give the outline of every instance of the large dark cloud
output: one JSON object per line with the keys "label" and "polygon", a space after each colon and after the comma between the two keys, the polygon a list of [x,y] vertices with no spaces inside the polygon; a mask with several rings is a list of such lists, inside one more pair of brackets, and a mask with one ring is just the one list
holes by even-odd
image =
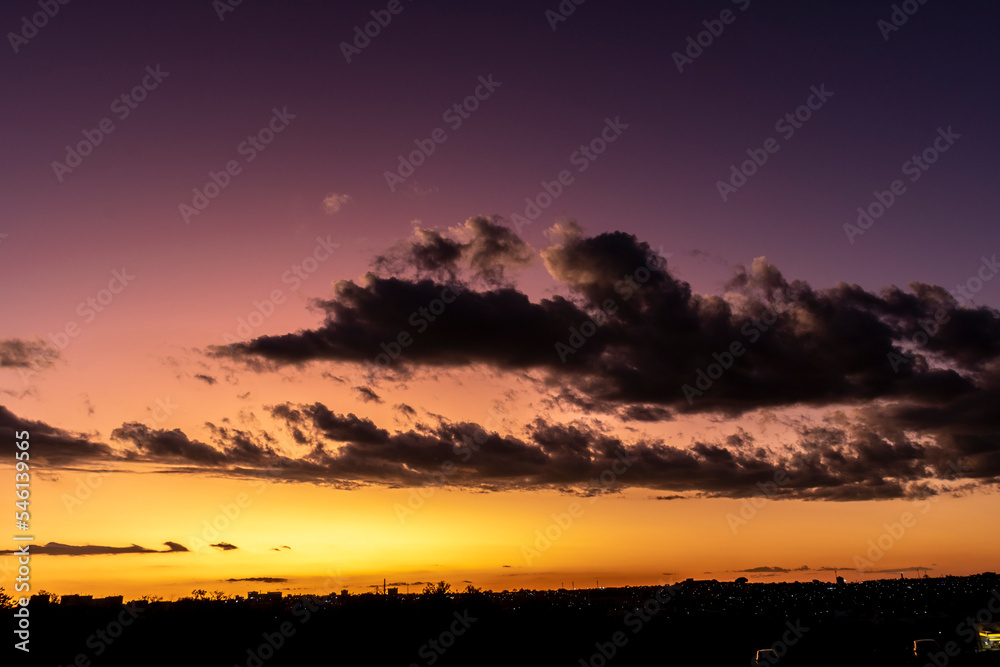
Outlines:
{"label": "large dark cloud", "polygon": [[[280,363],[299,363],[317,360],[331,360],[378,364],[395,368],[412,364],[456,366],[482,362],[508,368],[525,368],[551,365],[554,358],[553,341],[565,338],[570,326],[578,325],[584,318],[578,307],[560,296],[533,304],[524,294],[508,287],[482,292],[472,291],[428,280],[410,281],[393,277],[385,279],[369,272],[360,285],[352,281],[340,281],[334,284],[335,298],[316,304],[328,313],[324,325],[318,329],[277,336],[269,336],[215,350],[215,354],[245,358],[262,357]],[[396,351],[397,358],[382,362],[386,347],[397,348],[400,334],[408,335],[412,343]]]}
{"label": "large dark cloud", "polygon": [[[801,281],[789,281],[763,257],[737,270],[723,295],[698,295],[670,272],[664,259],[647,244],[622,231],[588,237],[571,221],[554,226],[541,257],[550,274],[564,287],[564,295],[533,300],[511,285],[490,286],[488,267],[522,263],[523,246],[493,220],[475,219],[446,234],[424,230],[375,264],[398,274],[336,282],[332,298],[317,303],[327,316],[318,329],[261,338],[215,350],[216,354],[279,365],[313,361],[370,362],[405,369],[483,365],[502,370],[534,369],[545,374],[546,399],[636,424],[677,419],[688,412],[731,417],[763,408],[823,408],[794,423],[794,439],[761,444],[744,432],[682,445],[639,435],[629,443],[608,434],[597,421],[562,423],[541,417],[510,436],[433,415],[437,423],[418,423],[411,409],[406,431],[391,431],[366,418],[336,412],[321,403],[273,405],[271,414],[287,431],[298,454],[279,453],[276,435],[210,425],[212,445],[181,432],[125,423],[111,437],[128,446],[125,457],[238,475],[265,475],[351,487],[360,484],[416,485],[441,484],[490,490],[548,487],[589,494],[636,486],[665,491],[660,497],[746,497],[770,488],[774,497],[839,501],[916,497],[995,484],[1000,477],[1000,313],[989,308],[963,306],[943,288],[918,283],[874,293],[846,283],[819,290]],[[64,450],[95,456],[109,453],[105,446],[41,425]],[[370,400],[382,400],[372,389],[359,388]],[[16,417],[0,411],[0,425]],[[479,271],[471,281],[457,276]]]}
{"label": "large dark cloud", "polygon": [[[194,439],[179,429],[161,430],[127,422],[112,433],[126,448],[112,455],[107,446],[80,438],[70,441],[73,454],[54,457],[67,465],[84,466],[108,461],[153,462],[184,472],[308,482],[351,488],[366,484],[397,486],[441,485],[490,491],[547,488],[589,496],[637,487],[666,491],[660,498],[713,497],[740,498],[762,494],[768,497],[841,501],[923,497],[957,489],[989,486],[998,480],[997,454],[989,439],[961,431],[919,436],[892,409],[798,425],[797,439],[787,444],[764,446],[743,429],[717,440],[696,439],[687,447],[648,437],[625,441],[594,423],[558,423],[540,416],[524,427],[524,436],[503,435],[474,423],[437,419],[436,423],[412,423],[411,429],[391,431],[366,418],[335,412],[323,404],[283,404],[270,407],[271,416],[290,434],[298,454],[281,453],[276,446],[281,437],[261,430],[251,431],[206,423],[213,444]],[[56,430],[39,423],[20,420],[4,410],[0,416],[37,426],[37,433]],[[934,424],[936,416],[920,413],[921,425]],[[56,453],[70,446],[58,439]],[[47,449],[33,434],[32,445]]]}
{"label": "large dark cloud", "polygon": [[[284,404],[271,407],[272,416],[282,421],[306,453],[294,458],[279,455],[269,448],[257,448],[255,456],[245,456],[246,447],[237,445],[251,437],[245,432],[215,429],[217,448],[209,466],[240,475],[278,474],[280,478],[342,485],[375,484],[398,486],[443,485],[490,490],[552,488],[588,495],[618,491],[624,487],[640,487],[674,492],[661,497],[766,497],[842,501],[925,497],[955,489],[955,485],[993,484],[997,479],[995,450],[985,447],[978,450],[944,438],[920,437],[866,418],[801,425],[794,443],[766,448],[742,429],[718,441],[696,440],[687,448],[646,437],[628,442],[583,422],[557,423],[540,417],[526,427],[526,437],[505,436],[468,422],[418,423],[408,430],[390,431],[354,414],[337,414],[321,403],[308,405]],[[191,464],[205,461],[205,455],[194,448],[186,454]],[[274,440],[274,436],[255,436],[257,440]]]}
{"label": "large dark cloud", "polygon": [[[906,483],[964,462],[969,478],[993,481],[1000,473],[1000,313],[988,307],[964,305],[942,287],[913,282],[906,291],[892,285],[875,294],[847,282],[819,290],[802,281],[790,281],[762,257],[736,271],[722,295],[700,295],[670,273],[664,259],[647,244],[622,231],[587,237],[573,222],[563,222],[548,231],[550,245],[540,253],[548,271],[565,288],[565,294],[533,301],[512,286],[490,289],[465,289],[431,319],[420,313],[448,287],[435,276],[458,261],[439,247],[433,264],[420,250],[445,242],[430,234],[396,260],[415,269],[412,279],[367,274],[362,282],[340,281],[332,299],[318,303],[327,314],[320,328],[279,336],[268,336],[214,351],[218,354],[282,364],[322,360],[389,365],[403,369],[481,364],[502,370],[535,369],[546,373],[549,400],[635,422],[664,421],[690,412],[734,416],[762,408],[858,408],[862,413],[854,422],[800,435],[814,448],[802,451],[818,459],[799,471],[811,489],[828,497],[900,497],[914,492]],[[849,488],[835,482],[826,466],[837,461],[852,480]],[[717,468],[740,465],[706,449],[700,456]],[[661,453],[682,467],[693,452]],[[401,331],[413,336],[410,346],[391,348]]]}
{"label": "large dark cloud", "polygon": [[[1000,314],[991,309],[962,307],[943,289],[915,283],[907,293],[893,286],[876,295],[848,283],[818,291],[802,281],[787,282],[778,269],[761,258],[736,273],[725,297],[693,293],[688,284],[673,277],[654,249],[621,231],[586,238],[572,222],[550,229],[551,245],[541,253],[547,269],[570,293],[533,302],[513,287],[477,291],[466,288],[436,316],[422,312],[448,288],[439,280],[388,278],[369,273],[361,283],[339,281],[332,299],[318,303],[327,315],[321,328],[279,336],[268,336],[216,350],[217,354],[287,363],[326,360],[373,362],[403,331],[414,338],[392,362],[396,367],[490,365],[503,369],[534,368],[545,370],[579,400],[608,411],[644,407],[635,417],[652,418],[658,405],[664,418],[675,412],[720,412],[733,415],[768,406],[855,404],[878,399],[930,402],[980,395],[985,382],[996,379],[1000,348]],[[409,263],[420,268],[428,262],[411,254]]]}

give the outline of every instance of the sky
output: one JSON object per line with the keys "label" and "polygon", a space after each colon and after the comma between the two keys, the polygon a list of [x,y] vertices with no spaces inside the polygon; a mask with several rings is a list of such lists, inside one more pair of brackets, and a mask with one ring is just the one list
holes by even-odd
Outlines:
{"label": "sky", "polygon": [[[183,596],[194,590],[364,591],[384,581],[413,589],[437,580],[494,589],[646,584],[692,577],[770,581],[959,574],[997,570],[1000,536],[988,528],[1000,477],[1000,299],[998,162],[996,6],[985,2],[811,4],[758,0],[682,3],[460,2],[276,3],[183,0],[169,3],[6,3],[1,7],[0,208],[0,467],[13,485],[18,437],[29,432],[33,588],[65,593]],[[16,545],[0,547],[0,585],[12,588]]]}

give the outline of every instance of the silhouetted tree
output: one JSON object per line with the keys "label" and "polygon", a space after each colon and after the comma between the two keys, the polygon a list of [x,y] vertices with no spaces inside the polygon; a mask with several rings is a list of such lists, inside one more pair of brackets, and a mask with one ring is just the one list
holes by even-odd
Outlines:
{"label": "silhouetted tree", "polygon": [[38,595],[42,596],[47,597],[51,604],[58,604],[60,600],[60,596],[56,594],[43,590],[39,590]]}
{"label": "silhouetted tree", "polygon": [[192,591],[192,595],[196,600],[200,600],[205,598],[208,592],[204,589],[195,589]]}
{"label": "silhouetted tree", "polygon": [[12,605],[13,599],[10,595],[6,594],[4,587],[0,587],[0,608],[7,608]]}
{"label": "silhouetted tree", "polygon": [[217,601],[222,601],[228,599],[228,595],[222,591],[216,590],[211,592],[210,599]]}
{"label": "silhouetted tree", "polygon": [[448,594],[451,588],[451,585],[442,580],[436,584],[428,583],[423,590],[423,595],[436,595],[443,596]]}

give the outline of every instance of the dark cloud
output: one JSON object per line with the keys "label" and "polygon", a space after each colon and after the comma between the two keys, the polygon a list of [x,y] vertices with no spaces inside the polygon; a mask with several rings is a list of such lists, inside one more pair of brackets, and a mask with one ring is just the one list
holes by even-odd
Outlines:
{"label": "dark cloud", "polygon": [[193,376],[197,379],[202,381],[211,386],[217,383],[217,379],[215,377],[204,374],[197,374]]}
{"label": "dark cloud", "polygon": [[112,431],[111,437],[115,440],[129,443],[135,446],[141,454],[160,459],[170,459],[210,465],[221,465],[226,459],[225,454],[204,443],[190,439],[179,429],[169,430],[153,429],[145,425],[133,422],[124,424]]}
{"label": "dark cloud", "polygon": [[[943,289],[914,283],[908,293],[891,286],[878,295],[846,283],[820,291],[799,280],[790,282],[763,257],[737,270],[724,297],[698,294],[668,271],[666,263],[650,246],[621,231],[586,238],[575,224],[567,221],[550,230],[551,245],[541,253],[547,269],[571,294],[533,301],[512,287],[485,291],[465,290],[432,321],[419,312],[447,288],[435,278],[382,278],[370,273],[360,284],[341,280],[332,299],[318,303],[328,317],[321,328],[282,336],[268,336],[215,351],[219,354],[291,364],[312,360],[371,361],[381,352],[380,343],[394,341],[400,332],[410,332],[416,338],[395,363],[406,366],[462,366],[481,362],[501,369],[536,368],[553,372],[553,381],[607,411],[622,409],[629,419],[667,418],[678,412],[718,412],[733,415],[763,407],[848,404],[879,399],[924,402],[977,394],[989,378],[997,379],[1000,348],[1000,314],[990,308],[963,308]],[[935,336],[916,335],[936,320],[941,322]]]}
{"label": "dark cloud", "polygon": [[887,574],[907,572],[924,572],[932,570],[934,569],[930,567],[920,566],[909,566],[905,567],[892,569],[870,570],[864,570],[864,573],[875,574]]}
{"label": "dark cloud", "polygon": [[791,569],[778,566],[761,566],[738,570],[734,570],[731,572],[744,573],[783,573],[811,571],[811,569],[807,566],[804,565],[800,567]]}
{"label": "dark cloud", "polygon": [[621,408],[618,412],[619,418],[626,422],[634,421],[645,422],[657,422],[670,420],[673,416],[671,410],[659,406],[641,405],[632,405]]}
{"label": "dark cloud", "polygon": [[27,431],[29,435],[30,451],[32,458],[39,458],[54,466],[69,465],[81,460],[98,461],[108,461],[118,458],[106,444],[93,442],[86,436],[69,432],[38,421],[33,421],[17,417],[4,406],[0,406],[0,451],[12,460],[15,447],[15,434]]}
{"label": "dark cloud", "polygon": [[357,386],[353,388],[358,394],[360,399],[364,402],[382,403],[381,397],[371,389],[367,387]]}
{"label": "dark cloud", "polygon": [[[158,550],[145,548],[135,544],[127,547],[116,547],[92,545],[70,545],[53,542],[38,546],[32,546],[31,551],[32,555],[75,556],[104,555],[133,554],[146,554],[165,553],[188,552],[187,548],[175,542],[164,542],[168,549]],[[0,551],[0,554],[15,554],[16,550]]]}
{"label": "dark cloud", "polygon": [[270,464],[281,460],[281,456],[275,451],[276,439],[271,435],[265,432],[254,432],[226,426],[219,426],[207,421],[206,424],[219,448],[223,450],[226,462],[244,464]]}
{"label": "dark cloud", "polygon": [[232,544],[225,542],[221,542],[219,543],[210,545],[211,547],[226,551],[235,550],[239,548]]}
{"label": "dark cloud", "polygon": [[[907,290],[892,286],[875,293],[845,282],[823,290],[788,278],[762,257],[736,269],[722,296],[697,294],[670,273],[664,259],[647,244],[621,231],[587,237],[574,222],[562,222],[548,232],[550,245],[540,253],[546,267],[567,293],[533,301],[515,288],[463,289],[431,319],[419,310],[441,296],[463,250],[446,253],[446,236],[425,234],[397,259],[413,268],[413,278],[366,276],[360,284],[341,280],[332,299],[318,303],[327,317],[320,328],[281,336],[267,336],[218,350],[216,354],[280,364],[325,360],[372,363],[402,331],[414,339],[392,362],[397,369],[485,366],[500,370],[536,369],[546,373],[549,406],[566,405],[632,422],[658,422],[696,412],[730,418],[759,409],[797,408],[858,409],[857,417],[800,432],[801,457],[788,471],[799,474],[785,492],[830,500],[909,497],[934,490],[918,481],[943,477],[961,461],[965,477],[992,485],[1000,476],[1000,313],[990,308],[962,305],[944,288],[914,282]],[[740,442],[702,443],[689,452],[647,442],[636,449],[660,474],[648,476],[655,488],[723,493],[775,466],[755,453],[738,454]],[[670,478],[679,469],[719,473],[719,484],[695,474],[692,486]],[[521,470],[540,453],[529,444],[524,459],[509,468]]]}
{"label": "dark cloud", "polygon": [[510,229],[501,225],[496,218],[480,217],[469,218],[462,226],[442,232],[436,230],[417,228],[411,237],[374,260],[374,268],[381,274],[432,280],[451,283],[462,282],[462,275],[468,275],[471,280],[494,286],[504,283],[507,268],[527,265],[535,255],[533,249]]}
{"label": "dark cloud", "polygon": [[288,578],[274,577],[268,577],[264,576],[262,577],[230,578],[223,581],[228,582],[251,582],[274,583],[284,583],[288,581]]}
{"label": "dark cloud", "polygon": [[[684,447],[646,436],[626,442],[595,425],[581,422],[559,423],[540,417],[525,426],[525,436],[503,435],[470,422],[451,422],[440,416],[434,424],[414,422],[407,430],[390,431],[354,414],[337,414],[319,402],[310,405],[282,404],[270,407],[271,415],[290,432],[303,453],[292,457],[275,449],[279,437],[262,430],[246,430],[207,423],[213,445],[193,439],[179,429],[158,430],[130,422],[113,431],[112,437],[131,446],[120,454],[111,454],[105,445],[67,436],[53,440],[53,428],[42,425],[32,433],[32,445],[64,462],[78,464],[105,460],[158,462],[188,473],[209,470],[217,474],[320,483],[348,489],[367,484],[398,486],[444,485],[488,491],[549,488],[584,496],[617,492],[627,486],[663,491],[658,500],[705,497],[743,498],[764,493],[770,498],[840,501],[917,498],[996,485],[997,454],[989,439],[972,432],[919,436],[897,424],[903,419],[891,409],[874,411],[854,421],[838,418],[798,426],[798,441],[764,449],[742,430],[716,440],[697,439]],[[1,411],[0,418],[29,424]],[[35,438],[34,432],[48,434],[50,439]],[[921,412],[924,423],[935,421]]]}
{"label": "dark cloud", "polygon": [[474,292],[427,280],[414,282],[393,278],[381,278],[369,272],[360,285],[350,281],[340,281],[334,284],[334,299],[316,303],[327,314],[325,324],[318,329],[279,336],[267,336],[221,348],[213,348],[213,355],[250,359],[260,357],[282,364],[327,360],[375,364],[379,355],[385,356],[383,345],[394,345],[402,332],[411,336],[412,344],[397,352],[392,368],[418,364],[437,366],[458,366],[478,362],[493,364],[506,368],[524,368],[549,365],[558,360],[553,349],[553,341],[565,339],[571,326],[577,326],[587,318],[577,307],[560,296],[535,304],[514,288],[500,288],[487,292]]}
{"label": "dark cloud", "polygon": [[[705,497],[745,497],[766,491],[769,497],[823,500],[858,500],[923,497],[942,491],[941,482],[956,479],[957,474],[946,466],[952,451],[935,444],[914,441],[901,433],[878,432],[870,425],[803,427],[797,445],[765,451],[743,430],[715,442],[696,441],[689,447],[678,447],[653,438],[627,442],[582,423],[559,424],[538,418],[528,426],[528,438],[504,437],[472,423],[440,421],[437,425],[418,424],[411,430],[390,432],[354,415],[336,414],[320,403],[306,406],[278,405],[271,410],[299,432],[311,451],[307,461],[288,461],[288,473],[308,462],[302,474],[329,480],[349,480],[398,485],[443,484],[494,489],[548,487],[592,495],[630,486],[673,491],[658,498]],[[603,475],[614,479],[611,485],[593,483]]]}
{"label": "dark cloud", "polygon": [[417,414],[415,409],[410,406],[406,404],[397,404],[393,407],[401,413],[411,418],[416,417]]}
{"label": "dark cloud", "polygon": [[0,368],[26,369],[46,367],[51,365],[59,356],[59,351],[48,343],[40,339],[32,341],[15,338],[0,339]]}

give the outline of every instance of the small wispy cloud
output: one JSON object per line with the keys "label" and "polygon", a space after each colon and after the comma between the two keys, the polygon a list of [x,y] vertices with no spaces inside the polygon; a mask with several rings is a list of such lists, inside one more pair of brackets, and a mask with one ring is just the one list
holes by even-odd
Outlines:
{"label": "small wispy cloud", "polygon": [[326,214],[331,215],[336,214],[345,204],[349,203],[352,199],[350,195],[337,193],[330,193],[323,199],[323,207]]}

